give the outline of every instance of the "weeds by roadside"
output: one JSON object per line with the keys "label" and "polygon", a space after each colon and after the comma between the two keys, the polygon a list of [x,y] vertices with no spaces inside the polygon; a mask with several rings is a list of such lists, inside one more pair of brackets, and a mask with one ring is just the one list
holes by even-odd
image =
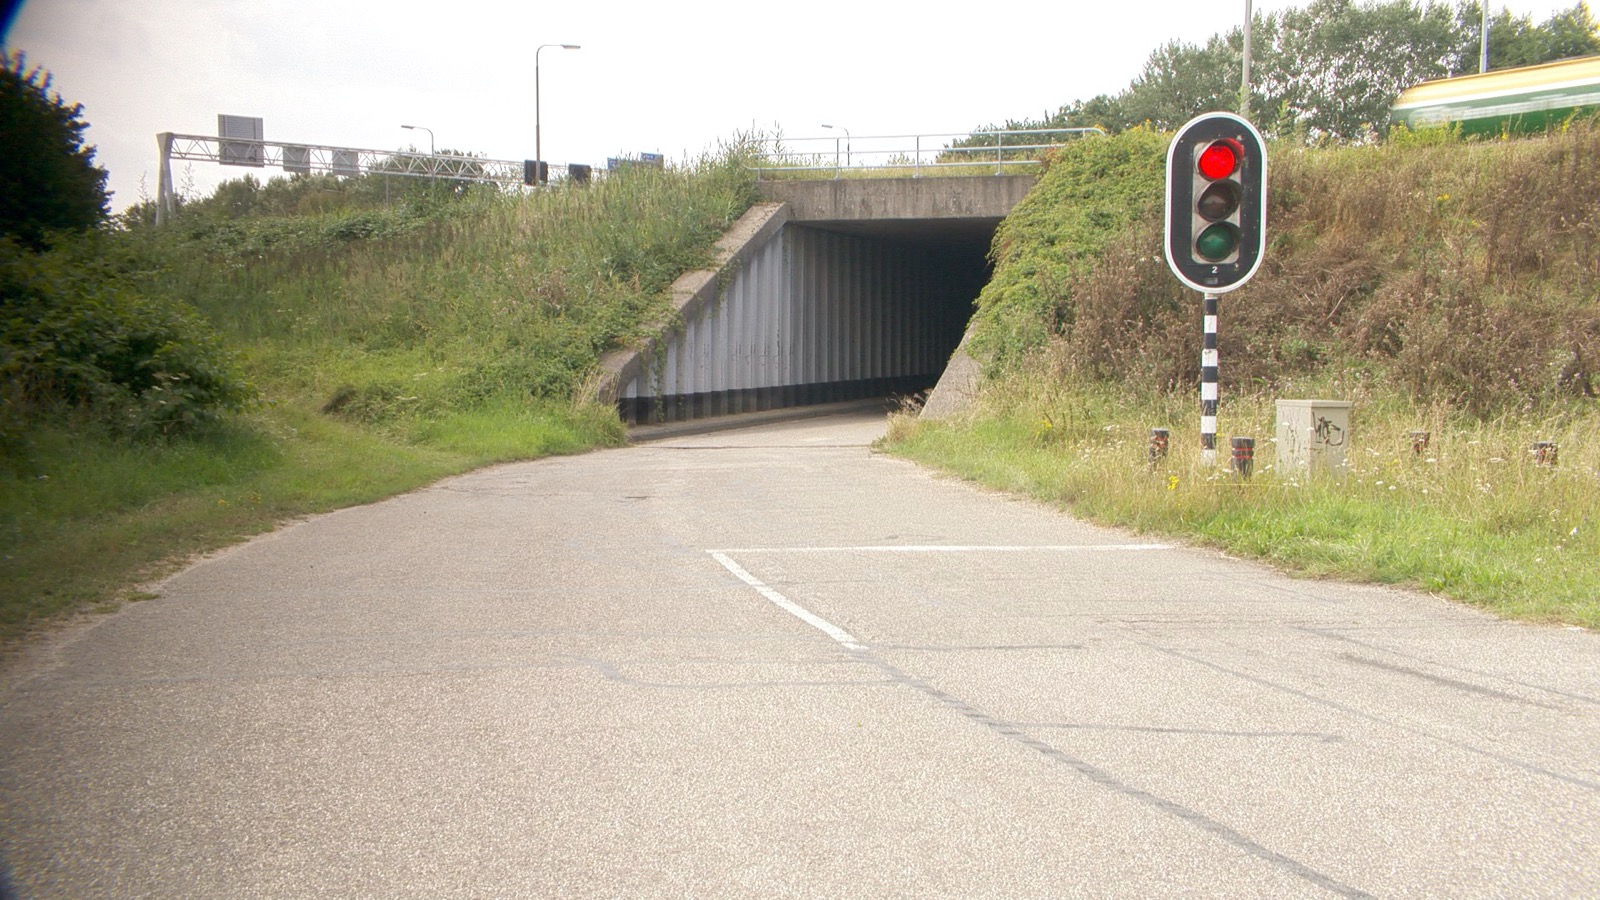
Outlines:
{"label": "weeds by roadside", "polygon": [[[1200,302],[1169,273],[1162,254],[1162,136],[1136,129],[1059,152],[1035,191],[1003,223],[995,248],[996,273],[980,298],[970,348],[985,365],[984,404],[969,420],[950,424],[896,422],[888,445],[895,451],[991,485],[1064,505],[1096,521],[1208,543],[1305,573],[1415,586],[1523,619],[1600,626],[1600,415],[1595,360],[1600,358],[1599,253],[1599,129],[1575,122],[1541,137],[1467,142],[1450,132],[1407,134],[1382,145],[1319,149],[1273,145],[1266,263],[1250,285],[1220,301],[1221,461],[1231,434],[1256,438],[1256,475],[1248,481],[1200,463],[1198,445]],[[1353,402],[1348,468],[1337,477],[1310,480],[1275,466],[1274,398],[1323,398]],[[1157,466],[1147,463],[1150,428],[1170,430],[1170,452]],[[1559,447],[1558,466],[1541,466],[1530,451],[1536,441]],[[1413,452],[1413,430],[1430,434],[1425,452]]]}
{"label": "weeds by roadside", "polygon": [[[1092,521],[1196,541],[1307,574],[1417,587],[1519,619],[1600,627],[1600,439],[1600,410],[1576,405],[1536,414],[1509,413],[1489,420],[1474,419],[1441,405],[1419,406],[1396,394],[1369,391],[1353,411],[1347,470],[1317,479],[1275,467],[1273,397],[1227,396],[1222,411],[1224,433],[1256,437],[1256,474],[1245,480],[1228,469],[1226,448],[1215,466],[1202,465],[1199,449],[1197,401],[1171,394],[1141,394],[1116,386],[1066,384],[1033,378],[1015,379],[990,394],[983,408],[964,421],[925,424],[903,416],[893,424],[886,445],[892,452],[994,487],[1058,504]],[[1165,458],[1152,465],[1148,453],[1150,428],[1170,429],[1170,448]],[[1541,465],[1530,448],[1538,440],[1559,446],[1557,466]],[[1412,431],[1429,431],[1429,444],[1415,453]]]}

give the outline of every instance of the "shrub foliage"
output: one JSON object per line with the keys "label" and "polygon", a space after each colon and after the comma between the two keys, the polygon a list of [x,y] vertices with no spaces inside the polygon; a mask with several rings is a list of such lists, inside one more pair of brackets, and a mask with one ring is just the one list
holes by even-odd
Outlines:
{"label": "shrub foliage", "polygon": [[0,134],[6,135],[6,151],[0,154],[0,450],[10,455],[27,425],[65,410],[87,415],[123,435],[170,434],[190,430],[242,405],[251,393],[208,326],[181,303],[135,289],[134,276],[155,263],[121,235],[98,231],[107,219],[106,171],[93,164],[94,149],[83,145],[82,105],[70,105],[50,89],[50,77],[37,67],[28,70],[22,56],[0,55]]}
{"label": "shrub foliage", "polygon": [[[1288,390],[1306,378],[1388,379],[1422,402],[1444,401],[1481,416],[1573,396],[1593,397],[1600,388],[1600,212],[1600,129],[1576,125],[1558,134],[1519,140],[1476,142],[1406,135],[1379,146],[1310,150],[1280,144],[1271,148],[1267,260],[1253,282],[1221,300],[1220,346],[1224,386]],[[1064,149],[996,238],[996,277],[980,298],[978,347],[997,371],[1032,353],[1064,372],[1164,389],[1192,386],[1199,378],[1200,297],[1176,283],[1162,257],[1162,159],[1155,136],[1137,131]]]}
{"label": "shrub foliage", "polygon": [[413,425],[442,414],[497,404],[568,403],[604,351],[639,337],[666,313],[665,291],[680,273],[708,262],[714,241],[755,199],[754,182],[736,148],[722,157],[666,171],[643,167],[617,172],[587,185],[562,185],[523,196],[472,193],[444,202],[405,202],[378,209],[331,211],[315,215],[191,215],[201,204],[192,204],[172,227],[149,235],[167,243],[168,266],[148,280],[154,288],[189,301],[259,362],[257,373],[269,389],[309,398],[325,413],[370,424]]}
{"label": "shrub foliage", "polygon": [[29,251],[8,240],[0,240],[0,369],[8,420],[15,423],[70,407],[86,413],[122,434],[145,435],[189,431],[245,404],[251,392],[205,321],[177,304],[153,300],[132,289],[126,269],[136,261],[115,251],[103,236],[85,238],[42,254]]}

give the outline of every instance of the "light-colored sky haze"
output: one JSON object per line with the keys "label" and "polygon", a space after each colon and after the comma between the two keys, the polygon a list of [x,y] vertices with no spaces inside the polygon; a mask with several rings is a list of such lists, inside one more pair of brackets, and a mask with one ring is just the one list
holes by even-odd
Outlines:
{"label": "light-colored sky haze", "polygon": [[[1175,38],[1198,42],[1243,20],[1245,3],[1163,0],[950,5],[864,2],[801,6],[712,0],[543,3],[479,0],[432,3],[258,0],[27,0],[6,42],[52,72],[61,95],[84,106],[98,162],[109,170],[115,210],[156,192],[158,131],[215,135],[219,113],[261,117],[269,140],[388,150],[429,147],[426,132],[401,130],[402,123],[430,127],[440,147],[514,161],[534,157],[534,47],[544,43],[578,43],[582,50],[545,49],[539,56],[543,150],[551,162],[603,164],[608,157],[653,152],[678,160],[699,155],[742,131],[779,132],[793,138],[828,136],[821,123],[840,125],[856,136],[947,133],[1043,115],[1073,100],[1124,89],[1156,46]],[[201,192],[251,170],[177,162],[175,175]],[[1568,3],[1512,1],[1506,6],[1540,21]],[[1256,0],[1258,13],[1302,4],[1290,0]]]}

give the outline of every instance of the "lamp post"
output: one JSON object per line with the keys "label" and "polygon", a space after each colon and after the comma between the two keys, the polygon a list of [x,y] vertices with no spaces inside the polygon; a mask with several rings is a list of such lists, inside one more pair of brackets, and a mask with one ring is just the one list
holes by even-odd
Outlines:
{"label": "lamp post", "polygon": [[407,130],[423,130],[428,132],[430,136],[430,155],[436,155],[434,135],[431,129],[424,126],[403,125],[399,126]]}
{"label": "lamp post", "polygon": [[[849,167],[851,163],[850,154],[850,141],[851,137],[849,129],[842,126],[836,126],[828,124],[822,124],[820,127],[831,130],[836,128],[845,132],[846,163],[846,167]],[[837,165],[837,137],[836,139],[836,167]]]}
{"label": "lamp post", "polygon": [[556,47],[561,49],[574,50],[581,49],[580,45],[568,44],[543,44],[536,48],[535,57],[536,141],[535,164],[538,169],[537,180],[542,184],[547,182],[547,170],[542,157],[542,141],[540,111],[540,97],[539,52],[548,47]]}
{"label": "lamp post", "polygon": [[1239,115],[1248,120],[1251,114],[1250,108],[1251,100],[1251,39],[1253,16],[1253,0],[1245,0],[1245,16],[1242,35],[1242,79],[1239,100]]}
{"label": "lamp post", "polygon": [[1480,74],[1489,72],[1489,42],[1490,24],[1488,12],[1488,0],[1481,3],[1481,23]]}

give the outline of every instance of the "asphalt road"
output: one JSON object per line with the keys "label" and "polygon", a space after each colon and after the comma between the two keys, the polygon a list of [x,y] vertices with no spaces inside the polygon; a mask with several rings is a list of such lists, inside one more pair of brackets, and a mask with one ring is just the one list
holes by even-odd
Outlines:
{"label": "asphalt road", "polygon": [[881,417],[857,416],[775,425],[485,470],[386,502],[307,520],[203,562],[166,582],[159,597],[51,636],[6,665],[0,689],[0,846],[19,897],[1467,897],[1600,895],[1600,634],[1504,623],[1429,597],[1377,587],[1297,580],[1211,552],[1102,529],[872,453]]}

